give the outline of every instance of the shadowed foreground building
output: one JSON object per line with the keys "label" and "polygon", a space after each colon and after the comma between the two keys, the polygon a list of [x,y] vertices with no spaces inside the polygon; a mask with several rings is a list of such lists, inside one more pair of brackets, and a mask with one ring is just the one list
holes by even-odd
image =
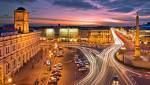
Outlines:
{"label": "shadowed foreground building", "polygon": [[18,71],[19,71],[20,67],[24,67],[22,66],[34,56],[38,53],[40,52],[40,32],[35,31],[31,32],[29,31],[28,20],[28,14],[27,10],[21,7],[15,10],[14,24],[15,30],[14,30],[10,32],[1,32],[0,39],[0,75],[0,85],[4,85],[4,83],[8,83],[8,79],[13,77],[14,73]]}

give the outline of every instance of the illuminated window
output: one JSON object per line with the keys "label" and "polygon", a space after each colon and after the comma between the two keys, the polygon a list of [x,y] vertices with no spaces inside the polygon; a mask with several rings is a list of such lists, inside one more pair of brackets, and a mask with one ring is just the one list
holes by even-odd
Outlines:
{"label": "illuminated window", "polygon": [[0,48],[0,57],[2,57],[2,53]]}
{"label": "illuminated window", "polygon": [[6,54],[9,53],[9,47],[6,47]]}

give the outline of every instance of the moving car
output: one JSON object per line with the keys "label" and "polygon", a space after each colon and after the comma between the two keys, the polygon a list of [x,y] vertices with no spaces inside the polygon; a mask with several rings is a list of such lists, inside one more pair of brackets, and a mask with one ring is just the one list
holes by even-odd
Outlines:
{"label": "moving car", "polygon": [[114,76],[112,79],[112,85],[119,85],[119,81],[118,76]]}

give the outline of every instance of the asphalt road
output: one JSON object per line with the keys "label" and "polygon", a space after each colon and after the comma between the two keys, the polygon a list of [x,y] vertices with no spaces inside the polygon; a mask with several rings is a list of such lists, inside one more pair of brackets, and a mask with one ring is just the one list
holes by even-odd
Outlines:
{"label": "asphalt road", "polygon": [[[62,76],[59,82],[58,81],[58,85],[73,85],[78,81],[83,78],[87,75],[88,71],[83,73],[79,72],[77,67],[75,63],[74,62],[74,55],[78,54],[79,56],[79,58],[84,59],[82,60],[86,59],[82,53],[78,50],[77,52],[73,53],[72,53],[70,49],[65,49],[65,52],[63,57],[57,57],[55,58],[53,63],[54,65],[58,63],[62,63],[63,65]],[[45,61],[46,58],[41,59],[41,57],[39,57],[35,56],[33,60],[29,61],[23,68],[21,68],[19,72],[15,74],[14,78],[13,79],[14,84],[19,85],[33,85],[35,80],[38,79],[39,81],[41,77],[45,75],[42,74],[46,71],[46,66],[44,65]],[[47,57],[45,56],[47,55],[43,56],[43,57]],[[48,50],[47,53],[45,54],[48,54]],[[34,66],[33,68],[31,67]],[[39,84],[42,85],[44,84]],[[46,75],[48,75],[47,73]]]}

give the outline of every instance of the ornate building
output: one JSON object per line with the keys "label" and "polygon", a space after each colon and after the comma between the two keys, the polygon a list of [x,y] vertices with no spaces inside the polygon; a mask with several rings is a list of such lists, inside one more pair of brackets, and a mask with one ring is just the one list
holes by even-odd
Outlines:
{"label": "ornate building", "polygon": [[[40,37],[41,33],[36,31],[30,32],[29,33],[28,16],[28,12],[23,8],[21,7],[16,10],[15,11],[15,15],[14,19],[15,23],[14,25],[16,29],[14,32],[7,32],[9,31],[0,34],[0,75],[0,85],[4,85],[4,82],[7,85],[7,83],[8,79],[13,77],[13,76],[20,68],[24,66],[24,64],[28,62],[29,60],[35,56],[37,56],[40,52],[41,54],[40,41]],[[17,32],[18,31],[20,32]]]}
{"label": "ornate building", "polygon": [[89,40],[89,43],[93,44],[97,44],[101,45],[110,44],[112,42],[112,38],[110,29],[100,29],[98,30],[90,30],[89,38],[88,42]]}
{"label": "ornate building", "polygon": [[21,31],[23,33],[28,33],[29,31],[29,14],[27,10],[24,8],[21,7],[17,8],[14,12],[14,21],[15,29]]}

